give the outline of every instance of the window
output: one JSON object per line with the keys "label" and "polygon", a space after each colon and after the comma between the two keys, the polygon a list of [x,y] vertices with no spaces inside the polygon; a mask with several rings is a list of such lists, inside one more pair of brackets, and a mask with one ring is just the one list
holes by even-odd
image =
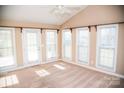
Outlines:
{"label": "window", "polygon": [[79,28],[75,31],[77,31],[77,61],[81,63],[88,64],[89,62],[89,28],[85,27],[87,28]]}
{"label": "window", "polygon": [[62,39],[62,43],[63,53],[62,51],[63,58],[69,60],[67,59],[71,60],[72,54],[72,40],[71,31],[67,29],[65,30],[63,30],[62,37],[63,41]]}
{"label": "window", "polygon": [[48,60],[52,59],[56,59],[57,57],[57,31],[55,30],[47,30],[46,35],[46,50],[47,58]]}
{"label": "window", "polygon": [[117,50],[116,52],[117,46],[117,37],[118,33],[117,35],[118,29],[118,25],[106,25],[104,26],[99,26],[97,27],[98,31],[97,40],[98,40],[97,45],[97,51],[98,49],[97,54],[97,66],[110,71],[115,71],[116,61],[116,56]]}
{"label": "window", "polygon": [[24,61],[25,65],[29,65],[40,64],[41,60],[41,36],[40,29],[33,29],[27,28],[23,28],[22,32],[23,30],[23,41],[22,39],[23,47],[23,53]]}
{"label": "window", "polygon": [[14,29],[12,28],[2,28],[1,26],[0,31],[0,68],[5,67],[9,67],[15,65],[15,48],[14,43],[15,45],[14,39],[15,41],[14,37],[15,37],[14,33]]}

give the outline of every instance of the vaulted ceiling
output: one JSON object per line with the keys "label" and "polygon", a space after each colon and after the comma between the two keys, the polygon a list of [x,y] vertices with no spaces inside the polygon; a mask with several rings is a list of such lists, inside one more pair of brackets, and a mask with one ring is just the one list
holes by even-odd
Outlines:
{"label": "vaulted ceiling", "polygon": [[[59,7],[60,8],[57,12],[56,10],[57,6],[55,5],[43,5],[37,6],[33,5],[27,6],[11,6],[7,5],[9,6],[0,6],[0,20],[8,20],[22,22],[35,22],[47,24],[58,25],[64,24],[63,23],[68,20],[73,16],[77,14],[77,13],[81,11],[87,7],[86,5],[66,5],[61,7],[64,7],[64,10]],[[62,14],[63,14],[63,12],[67,12],[63,15],[59,15]]]}

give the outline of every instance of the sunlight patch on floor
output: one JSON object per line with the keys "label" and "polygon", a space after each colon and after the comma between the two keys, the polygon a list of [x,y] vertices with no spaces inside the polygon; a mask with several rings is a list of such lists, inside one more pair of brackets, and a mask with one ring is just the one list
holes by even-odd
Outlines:
{"label": "sunlight patch on floor", "polygon": [[61,70],[65,70],[65,67],[61,66],[62,65],[54,64],[56,65],[52,65]]}
{"label": "sunlight patch on floor", "polygon": [[50,75],[50,73],[44,69],[36,71],[35,71],[37,74],[38,75],[41,77],[44,77]]}
{"label": "sunlight patch on floor", "polygon": [[9,75],[11,76],[1,77],[0,80],[0,87],[5,87],[14,85],[19,83],[18,79],[16,75]]}

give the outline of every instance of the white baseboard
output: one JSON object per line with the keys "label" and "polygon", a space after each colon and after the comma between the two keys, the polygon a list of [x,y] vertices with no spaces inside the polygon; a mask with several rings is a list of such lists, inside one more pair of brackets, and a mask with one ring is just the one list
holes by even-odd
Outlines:
{"label": "white baseboard", "polygon": [[0,70],[1,73],[13,71],[22,69],[33,66],[44,64],[46,64],[60,60],[59,58],[58,60],[54,60],[43,62],[40,63],[27,65],[17,66],[13,68],[4,70]]}
{"label": "white baseboard", "polygon": [[8,72],[16,70],[24,69],[24,68],[32,66],[39,65],[39,63],[37,64],[33,64],[27,65],[17,66],[13,68],[4,70],[1,70],[0,72]]}
{"label": "white baseboard", "polygon": [[[73,64],[79,66],[89,69],[93,70],[107,74],[112,75],[117,77],[122,78],[124,79],[124,75],[122,75],[115,73],[104,71],[100,69],[89,66],[76,63],[68,60],[59,59],[57,60],[48,61],[40,63],[41,64],[46,64],[57,61],[62,61]],[[31,64],[33,65],[29,65],[23,66],[25,65],[18,67],[18,66],[12,69],[0,71],[1,72],[8,72],[16,70],[24,69],[24,68],[33,66],[38,65],[40,64]]]}
{"label": "white baseboard", "polygon": [[104,71],[100,69],[95,68],[90,66],[79,64],[71,61],[67,61],[62,59],[60,60],[62,61],[73,64],[79,66],[89,69],[93,70],[107,74],[112,75],[117,77],[122,78],[124,79],[124,75],[119,74],[106,71]]}
{"label": "white baseboard", "polygon": [[60,59],[51,59],[53,60],[48,60],[45,62],[42,63],[48,63],[58,61]]}

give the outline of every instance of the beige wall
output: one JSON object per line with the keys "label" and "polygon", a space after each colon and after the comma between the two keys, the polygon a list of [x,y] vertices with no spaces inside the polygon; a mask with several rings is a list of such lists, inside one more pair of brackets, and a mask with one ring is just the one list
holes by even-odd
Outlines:
{"label": "beige wall", "polygon": [[70,27],[85,26],[99,24],[109,23],[118,22],[123,22],[124,20],[124,6],[101,6],[103,5],[99,6],[95,5],[97,6],[89,6],[85,9],[76,15],[74,16],[69,20],[62,25],[62,28]]}
{"label": "beige wall", "polygon": [[96,32],[96,28],[95,27],[91,27],[90,38],[90,66],[91,66],[95,67],[96,63],[96,39],[97,35]]}
{"label": "beige wall", "polygon": [[76,61],[76,42],[75,44],[76,40],[76,31],[75,30],[77,29],[72,29],[72,59],[75,63]]}
{"label": "beige wall", "polygon": [[27,22],[19,22],[7,20],[0,20],[0,26],[9,26],[22,27],[28,27],[41,28],[48,28],[59,29],[61,27],[59,25],[55,25],[45,24],[39,23],[35,23],[29,22],[31,23]]}
{"label": "beige wall", "polygon": [[15,35],[16,49],[16,56],[17,64],[18,66],[22,66],[23,64],[23,54],[22,50],[23,52],[22,47],[22,36],[21,29],[19,28],[15,28]]}
{"label": "beige wall", "polygon": [[[71,18],[71,19],[64,23],[61,27],[61,29],[74,27],[85,26],[101,24],[113,23],[118,22],[124,22],[124,6],[88,6],[87,8]],[[122,75],[124,75],[124,52],[122,52],[124,49],[124,24],[119,24],[119,28],[118,43],[118,49],[116,72],[114,72]],[[90,39],[90,62],[89,67],[93,67],[96,68],[96,38],[97,34],[96,29],[94,26],[91,26]],[[76,34],[74,33],[76,33],[74,30],[72,34],[73,38],[72,36],[73,44],[73,52],[72,50],[73,60],[71,61],[76,62],[75,56],[76,50],[75,52],[75,47],[76,43],[74,38],[76,38]]]}
{"label": "beige wall", "polygon": [[116,69],[117,67],[117,73],[122,74],[124,75],[124,51],[123,53],[124,47],[124,24],[120,24],[119,26],[118,39],[118,46],[117,50],[118,48],[117,52],[118,50],[117,57],[117,64]]}

